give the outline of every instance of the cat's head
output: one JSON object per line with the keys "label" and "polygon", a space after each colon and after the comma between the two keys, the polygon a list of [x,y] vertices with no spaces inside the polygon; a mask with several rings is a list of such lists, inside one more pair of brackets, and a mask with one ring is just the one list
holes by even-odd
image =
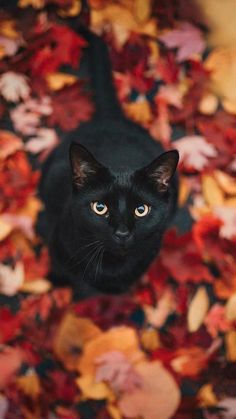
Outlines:
{"label": "cat's head", "polygon": [[105,167],[99,162],[94,157],[86,148],[77,143],[72,143],[70,150],[70,156],[72,171],[73,193],[72,201],[78,224],[92,240],[101,242],[106,252],[121,258],[132,252],[142,250],[153,235],[163,232],[172,213],[176,198],[176,189],[174,185],[174,176],[178,162],[178,152],[174,150],[163,153],[147,166],[134,172],[123,170],[115,173],[110,169]]}

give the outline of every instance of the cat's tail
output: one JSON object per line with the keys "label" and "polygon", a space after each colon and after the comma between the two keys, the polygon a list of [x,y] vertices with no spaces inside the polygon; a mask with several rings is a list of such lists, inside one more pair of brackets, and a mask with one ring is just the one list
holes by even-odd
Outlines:
{"label": "cat's tail", "polygon": [[91,76],[91,82],[96,110],[94,116],[102,119],[106,118],[113,119],[124,118],[122,110],[117,97],[112,74],[111,64],[108,47],[104,41],[98,36],[91,32],[87,27],[77,24],[77,32],[82,35],[84,39],[88,42],[88,48],[87,48],[89,67],[89,72]]}

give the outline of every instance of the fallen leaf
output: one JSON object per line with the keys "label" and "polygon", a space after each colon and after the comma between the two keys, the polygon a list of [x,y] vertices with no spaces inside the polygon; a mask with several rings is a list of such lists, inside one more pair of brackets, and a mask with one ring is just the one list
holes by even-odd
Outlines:
{"label": "fallen leaf", "polygon": [[224,204],[224,194],[222,190],[219,186],[213,175],[205,174],[202,177],[202,190],[206,203],[212,207],[219,206],[223,206]]}
{"label": "fallen leaf", "polygon": [[0,292],[5,295],[8,296],[12,296],[16,294],[22,285],[24,280],[24,267],[22,263],[18,262],[15,267],[14,269],[6,265],[0,264]]}
{"label": "fallen leaf", "polygon": [[233,321],[236,320],[236,293],[235,293],[231,295],[231,296],[228,300],[225,307],[225,313],[226,317],[229,321]]}
{"label": "fallen leaf", "polygon": [[230,320],[226,313],[226,308],[222,305],[218,303],[215,303],[211,308],[205,317],[204,322],[204,323],[208,331],[214,339],[219,333],[224,333],[230,330],[231,326]]}
{"label": "fallen leaf", "polygon": [[214,172],[214,176],[219,184],[219,185],[226,194],[231,195],[236,195],[236,185],[235,178],[220,170],[215,170]]}
{"label": "fallen leaf", "polygon": [[141,417],[144,419],[168,419],[172,417],[177,409],[180,402],[180,391],[172,376],[162,365],[158,360],[153,362],[142,362],[135,367],[142,380],[142,387],[133,391],[132,393],[123,394],[119,400],[118,405],[123,415],[128,418]]}
{"label": "fallen leaf", "polygon": [[219,236],[226,239],[232,239],[236,238],[236,213],[235,206],[230,207],[222,206],[218,206],[214,208],[213,212],[222,222],[223,223],[219,231]]}
{"label": "fallen leaf", "polygon": [[96,382],[95,377],[92,375],[86,374],[76,379],[76,383],[82,392],[84,397],[89,398],[87,399],[102,400],[107,399],[112,401],[113,399],[114,401],[114,396],[111,390],[107,384],[102,382]]}
{"label": "fallen leaf", "polygon": [[152,114],[150,106],[147,100],[144,98],[140,96],[135,102],[128,103],[123,105],[127,116],[136,122],[143,124],[150,122],[152,118]]}
{"label": "fallen leaf", "polygon": [[217,152],[214,146],[208,142],[207,142],[205,138],[201,136],[187,136],[177,140],[174,144],[175,148],[179,151],[180,155],[180,160],[186,168],[191,169],[195,169],[199,171],[203,170],[208,164],[210,158],[213,158],[217,156]]}
{"label": "fallen leaf", "polygon": [[151,352],[155,350],[161,346],[161,343],[159,335],[157,331],[153,328],[150,328],[143,330],[140,337],[140,341],[143,348],[147,351],[151,351]]}
{"label": "fallen leaf", "polygon": [[87,343],[90,341],[95,341],[98,336],[99,338],[101,331],[90,319],[84,318],[80,318],[70,312],[68,312],[63,319],[59,327],[55,336],[54,349],[55,353],[60,360],[64,363],[67,369],[72,370],[76,368],[80,358],[85,345]]}
{"label": "fallen leaf", "polygon": [[38,128],[40,124],[42,116],[47,116],[52,113],[51,100],[49,97],[43,97],[39,100],[35,99],[30,99],[19,105],[14,108],[10,113],[11,117],[15,130],[20,132],[25,135],[32,135],[37,134]]}
{"label": "fallen leaf", "polygon": [[226,333],[225,337],[226,351],[226,357],[229,362],[236,362],[236,330],[232,330],[227,333]]}
{"label": "fallen leaf", "polygon": [[3,47],[4,49],[4,56],[14,56],[19,48],[22,42],[18,39],[12,39],[7,37],[1,36],[0,37],[0,47]]}
{"label": "fallen leaf", "polygon": [[12,154],[13,154],[17,151],[22,149],[23,147],[23,143],[20,137],[19,137],[12,132],[10,131],[0,130],[0,160],[4,160],[5,159]]}
{"label": "fallen leaf", "polygon": [[17,102],[21,99],[25,100],[30,97],[29,96],[30,92],[30,88],[27,82],[28,81],[27,77],[17,73],[9,71],[9,72],[4,73],[0,78],[0,90],[3,97],[8,101],[16,103]]}
{"label": "fallen leaf", "polygon": [[202,33],[198,28],[187,22],[183,22],[179,24],[179,29],[175,29],[163,34],[158,38],[169,48],[178,48],[177,57],[177,61],[180,62],[184,61],[190,58],[195,54],[200,54],[204,51],[205,47],[205,42]]}
{"label": "fallen leaf", "polygon": [[142,351],[140,351],[139,347],[138,338],[135,330],[130,327],[124,326],[115,327],[105,332],[98,334],[98,336],[92,339],[85,343],[83,348],[83,352],[78,362],[77,367],[78,371],[82,374],[95,375],[96,369],[95,360],[107,352],[114,351],[118,351],[120,352],[129,359],[138,358],[138,357],[142,358],[144,355]]}
{"label": "fallen leaf", "polygon": [[216,396],[214,393],[213,389],[213,385],[209,383],[207,383],[201,387],[198,393],[198,398],[200,402],[200,406],[203,407],[214,406],[216,405],[218,401]]}
{"label": "fallen leaf", "polygon": [[0,368],[1,372],[0,377],[0,389],[2,389],[6,387],[14,376],[17,371],[20,367],[23,361],[23,355],[21,351],[19,349],[10,347],[11,346],[6,346],[0,353]]}
{"label": "fallen leaf", "polygon": [[171,367],[179,374],[186,377],[195,377],[206,368],[207,362],[207,353],[203,348],[199,347],[191,347],[186,349],[182,348],[176,351],[174,359],[170,363]]}
{"label": "fallen leaf", "polygon": [[64,86],[73,84],[74,83],[77,81],[77,77],[73,75],[65,73],[59,72],[55,72],[57,73],[53,73],[47,74],[46,79],[49,86],[53,91],[56,91],[62,89]]}
{"label": "fallen leaf", "polygon": [[205,287],[199,287],[191,302],[190,303],[188,311],[187,319],[188,323],[188,329],[191,333],[195,332],[199,329],[202,324],[204,320],[209,307],[209,300],[207,292]]}
{"label": "fallen leaf", "polygon": [[170,315],[175,311],[176,307],[176,300],[174,295],[172,291],[167,289],[166,290],[158,301],[156,306],[154,307],[153,307],[149,305],[144,305],[144,310],[146,318],[149,324],[153,326],[158,328],[163,327],[165,323],[169,315]]}
{"label": "fallen leaf", "polygon": [[109,384],[112,390],[117,394],[124,392],[130,392],[134,391],[138,387],[140,387],[142,382],[140,377],[136,372],[133,364],[139,361],[140,357],[129,359],[121,352],[117,351],[109,351],[95,359],[96,369],[96,375],[95,373],[96,382],[100,382],[103,381]]}
{"label": "fallen leaf", "polygon": [[25,146],[26,151],[27,151],[34,154],[42,153],[41,156],[41,160],[46,158],[56,146],[59,142],[59,140],[55,130],[54,129],[46,128],[39,128],[36,133],[36,137],[33,137],[28,140]]}
{"label": "fallen leaf", "polygon": [[16,383],[18,387],[25,395],[34,400],[38,398],[41,392],[41,387],[39,378],[37,374],[34,370],[30,369],[29,369],[25,375],[21,376],[16,379]]}
{"label": "fallen leaf", "polygon": [[45,279],[36,279],[34,280],[29,282],[25,281],[20,288],[21,293],[22,292],[34,294],[40,294],[47,293],[52,287],[52,283]]}

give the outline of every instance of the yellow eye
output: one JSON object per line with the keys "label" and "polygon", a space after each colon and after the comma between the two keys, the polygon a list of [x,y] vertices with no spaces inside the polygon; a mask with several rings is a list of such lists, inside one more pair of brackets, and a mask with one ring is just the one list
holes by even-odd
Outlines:
{"label": "yellow eye", "polygon": [[92,203],[91,202],[91,207],[94,212],[98,215],[106,215],[108,212],[108,207],[102,202],[97,201]]}
{"label": "yellow eye", "polygon": [[141,205],[137,207],[136,207],[135,211],[135,215],[138,217],[143,217],[147,215],[148,214],[149,214],[151,207],[145,204],[143,204]]}

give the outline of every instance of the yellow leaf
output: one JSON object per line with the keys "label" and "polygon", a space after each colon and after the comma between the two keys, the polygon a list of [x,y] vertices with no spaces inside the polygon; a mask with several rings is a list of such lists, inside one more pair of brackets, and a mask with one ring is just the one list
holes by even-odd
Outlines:
{"label": "yellow leaf", "polygon": [[58,329],[55,337],[54,346],[54,350],[59,359],[64,363],[67,369],[71,370],[75,369],[78,363],[81,353],[86,342],[93,341],[102,333],[101,331],[90,319],[77,317],[74,313],[68,312],[64,317]]}
{"label": "yellow leaf", "polygon": [[236,185],[235,178],[222,171],[218,170],[217,169],[214,173],[214,175],[219,185],[223,190],[223,191],[229,195],[236,195]]}
{"label": "yellow leaf", "polygon": [[122,417],[119,409],[114,405],[110,403],[107,406],[107,410],[109,414],[111,417],[111,419],[122,419]]}
{"label": "yellow leaf", "polygon": [[204,114],[207,115],[211,115],[215,113],[217,109],[218,105],[218,101],[217,97],[213,94],[207,93],[209,94],[204,95],[199,104],[199,111]]}
{"label": "yellow leaf", "polygon": [[196,332],[202,324],[204,320],[209,307],[209,302],[208,295],[206,291],[205,287],[200,287],[195,294],[189,306],[187,318],[188,326],[188,330],[191,332]]}
{"label": "yellow leaf", "polygon": [[0,34],[11,39],[15,39],[19,38],[19,33],[16,29],[16,22],[13,20],[4,20],[6,21],[2,21],[0,27]]}
{"label": "yellow leaf", "polygon": [[135,369],[142,381],[141,387],[136,389],[129,393],[124,393],[119,400],[118,405],[123,415],[127,418],[158,419],[168,419],[174,416],[174,414],[177,409],[180,402],[180,391],[173,377],[162,365],[158,360],[153,362],[143,362],[137,365]]}
{"label": "yellow leaf", "polygon": [[229,331],[225,336],[226,348],[226,357],[229,362],[236,362],[236,330],[231,330],[233,331]]}
{"label": "yellow leaf", "polygon": [[203,407],[212,406],[217,405],[218,401],[213,391],[213,387],[212,384],[206,384],[202,386],[198,393],[198,395],[197,397],[200,402],[200,406]]}
{"label": "yellow leaf", "polygon": [[151,14],[151,1],[149,0],[144,0],[146,1],[140,0],[135,0],[134,3],[134,12],[136,19],[142,23],[146,21],[150,18]]}
{"label": "yellow leaf", "polygon": [[40,9],[44,7],[45,5],[45,0],[19,0],[18,5],[19,7],[24,8],[31,6],[37,9]]}
{"label": "yellow leaf", "polygon": [[229,103],[229,108],[233,108],[231,110],[235,111],[236,101],[236,48],[232,47],[224,48],[220,47],[214,49],[210,54],[205,62],[205,68],[210,71],[210,75],[212,84],[212,91],[221,97],[225,101],[226,107]]}
{"label": "yellow leaf", "polygon": [[179,181],[179,187],[178,200],[179,206],[184,206],[187,200],[190,193],[190,187],[189,183],[186,178],[185,176],[180,176]]}
{"label": "yellow leaf", "polygon": [[203,195],[208,205],[212,206],[211,207],[223,205],[224,201],[224,195],[216,180],[215,180],[213,176],[207,174],[202,176],[202,187]]}
{"label": "yellow leaf", "polygon": [[226,309],[226,318],[231,321],[232,321],[236,320],[236,293],[234,293],[229,299],[227,302],[225,309]]}
{"label": "yellow leaf", "polygon": [[0,241],[4,240],[10,233],[12,230],[12,226],[9,222],[8,224],[0,215]]}
{"label": "yellow leaf", "polygon": [[60,9],[58,12],[59,15],[63,17],[73,17],[78,15],[81,11],[82,5],[81,0],[73,0],[73,3],[71,7],[69,8],[64,9]]}
{"label": "yellow leaf", "polygon": [[23,207],[16,213],[19,215],[24,215],[29,217],[36,221],[37,216],[39,212],[42,208],[42,204],[40,200],[36,197],[34,196],[30,196]]}
{"label": "yellow leaf", "polygon": [[70,85],[76,82],[77,78],[77,77],[73,75],[67,74],[61,72],[57,72],[55,73],[51,73],[46,76],[46,80],[48,84],[50,89],[56,91],[56,90],[60,90],[62,88],[66,85]]}
{"label": "yellow leaf", "polygon": [[84,346],[84,350],[81,357],[79,358],[77,366],[78,371],[82,374],[94,375],[96,367],[95,364],[95,360],[100,356],[107,352],[112,351],[120,351],[129,358],[138,360],[143,358],[144,354],[139,349],[139,344],[137,335],[135,330],[129,327],[123,326],[119,327],[115,327],[105,332],[101,333],[94,339],[88,341]]}
{"label": "yellow leaf", "polygon": [[156,330],[154,328],[150,328],[142,331],[140,340],[143,348],[148,351],[153,351],[160,347],[161,345],[160,339],[158,334]]}
{"label": "yellow leaf", "polygon": [[145,99],[143,99],[132,103],[124,104],[124,109],[128,117],[132,119],[136,122],[143,124],[150,122],[152,119],[152,114],[149,102]]}
{"label": "yellow leaf", "polygon": [[48,280],[41,278],[43,279],[38,279],[31,281],[24,282],[20,288],[20,290],[21,292],[37,294],[42,294],[47,292],[51,289],[52,285]]}
{"label": "yellow leaf", "polygon": [[76,383],[81,390],[84,396],[91,399],[100,400],[105,399],[114,400],[114,396],[112,391],[111,390],[108,386],[108,385],[102,382],[95,382],[95,377],[92,375],[86,374],[76,379]]}
{"label": "yellow leaf", "polygon": [[34,371],[30,371],[29,373],[16,379],[17,385],[22,392],[27,396],[33,399],[37,399],[39,396],[41,392],[41,387],[40,382],[38,376]]}

